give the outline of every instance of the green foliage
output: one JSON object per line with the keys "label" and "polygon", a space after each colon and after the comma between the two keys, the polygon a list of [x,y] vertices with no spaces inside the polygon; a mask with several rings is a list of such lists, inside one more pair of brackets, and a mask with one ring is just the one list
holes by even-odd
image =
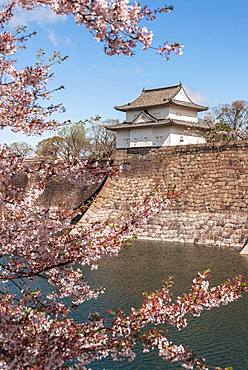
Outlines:
{"label": "green foliage", "polygon": [[104,160],[108,159],[112,159],[114,155],[116,147],[116,138],[115,134],[111,131],[106,129],[107,126],[118,124],[120,122],[117,120],[111,119],[101,122],[101,116],[97,116],[85,121],[88,125],[90,134],[91,142],[91,148],[90,157],[96,159]]}
{"label": "green foliage", "polygon": [[55,136],[47,139],[45,139],[38,143],[36,151],[36,154],[39,156],[54,160],[59,159],[60,155],[61,142],[62,144],[63,140],[64,139],[58,136]]}
{"label": "green foliage", "polygon": [[225,141],[236,140],[247,139],[248,127],[248,102],[242,100],[238,100],[240,101],[235,101],[230,104],[219,105],[218,107],[213,109],[213,114],[211,118],[211,129],[209,137],[209,141]]}
{"label": "green foliage", "polygon": [[102,123],[99,115],[86,121],[79,121],[75,123],[70,122],[61,129],[55,136],[41,141],[38,145],[36,151],[37,155],[54,160],[59,159],[73,160],[86,157],[99,160],[104,160],[113,158],[116,146],[116,139],[114,134],[105,128],[106,126],[116,124],[117,120],[108,120]]}
{"label": "green foliage", "polygon": [[70,123],[59,130],[57,135],[53,137],[44,140],[39,143],[37,147],[36,154],[47,158],[56,159],[60,159],[73,160],[81,158],[88,156],[89,151],[91,146],[89,138],[86,137],[86,132],[84,122],[80,121],[76,123]]}

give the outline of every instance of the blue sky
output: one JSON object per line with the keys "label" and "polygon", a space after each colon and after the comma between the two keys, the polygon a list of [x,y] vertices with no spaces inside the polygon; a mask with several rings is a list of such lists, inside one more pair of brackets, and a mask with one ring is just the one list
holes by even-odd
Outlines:
{"label": "blue sky", "polygon": [[[123,114],[116,112],[113,107],[132,100],[139,94],[143,87],[149,88],[169,85],[182,81],[195,100],[210,107],[223,103],[228,103],[236,99],[248,100],[248,75],[247,71],[248,61],[248,0],[242,0],[178,0],[172,0],[168,3],[176,7],[172,13],[162,16],[154,23],[150,23],[150,27],[155,33],[154,44],[159,45],[166,41],[177,41],[185,45],[183,57],[173,56],[170,61],[166,62],[152,51],[138,51],[133,58],[120,56],[109,57],[103,54],[103,44],[95,42],[93,38],[84,27],[77,26],[70,17],[56,17],[45,9],[39,9],[33,13],[20,11],[15,15],[14,24],[23,23],[28,25],[29,29],[38,31],[38,35],[30,42],[27,50],[21,54],[20,63],[27,66],[34,57],[35,51],[41,47],[49,53],[56,49],[69,56],[70,60],[55,68],[56,78],[52,83],[54,86],[65,85],[66,89],[55,94],[54,98],[56,102],[63,102],[66,108],[66,113],[60,116],[61,120],[70,119],[74,121],[99,115],[104,119],[111,118],[124,118]],[[35,137],[27,138],[19,134],[14,134],[8,130],[1,130],[0,142],[26,141],[33,144],[40,140]],[[163,1],[142,1],[151,6],[164,5]]]}

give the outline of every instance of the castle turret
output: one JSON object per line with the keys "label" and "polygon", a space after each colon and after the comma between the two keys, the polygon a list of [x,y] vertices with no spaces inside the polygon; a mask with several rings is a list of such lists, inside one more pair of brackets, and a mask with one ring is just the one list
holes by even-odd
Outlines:
{"label": "castle turret", "polygon": [[172,145],[206,143],[204,132],[209,128],[203,121],[198,118],[198,112],[206,111],[209,108],[195,103],[191,100],[182,84],[167,87],[152,89],[143,89],[137,99],[129,103],[115,107],[115,109],[126,113],[126,118],[124,122],[118,125],[107,127],[110,131],[115,131],[117,136],[117,148],[142,147],[156,147]]}

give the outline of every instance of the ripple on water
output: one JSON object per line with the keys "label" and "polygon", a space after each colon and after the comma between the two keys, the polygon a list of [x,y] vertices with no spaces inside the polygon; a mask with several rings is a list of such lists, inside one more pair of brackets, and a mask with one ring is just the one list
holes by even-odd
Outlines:
{"label": "ripple on water", "polygon": [[[169,276],[175,276],[174,296],[183,293],[190,288],[192,280],[198,271],[203,271],[207,268],[211,269],[213,277],[212,284],[219,284],[229,277],[248,272],[248,259],[240,256],[238,252],[209,247],[187,246],[165,243],[146,241],[137,241],[122,251],[118,257],[103,258],[98,271],[86,271],[87,280],[95,287],[104,286],[107,292],[97,300],[86,302],[74,316],[79,321],[86,320],[89,313],[93,311],[102,314],[106,314],[107,309],[113,309],[121,308],[127,313],[131,307],[138,307],[142,302],[143,298],[142,293],[146,291],[153,291],[161,287],[163,281]],[[177,344],[181,343],[190,347],[195,353],[206,358],[209,364],[216,366],[233,366],[235,370],[248,370],[248,355],[247,351],[248,335],[248,296],[243,299],[220,309],[204,313],[201,318],[190,319],[188,328],[179,333],[173,329],[169,329],[172,338]],[[174,364],[168,364],[162,361],[155,353],[143,354],[139,347],[136,351],[137,356],[135,361],[131,363],[125,362],[112,362],[109,358],[91,365],[92,370],[109,369],[147,370],[162,369],[179,369],[180,367]]]}

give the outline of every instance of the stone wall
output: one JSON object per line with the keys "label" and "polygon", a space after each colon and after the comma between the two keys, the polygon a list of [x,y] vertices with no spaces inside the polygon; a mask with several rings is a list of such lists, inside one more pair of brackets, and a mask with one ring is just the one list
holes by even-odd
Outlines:
{"label": "stone wall", "polygon": [[116,155],[116,162],[123,166],[123,173],[117,178],[109,179],[97,198],[81,222],[88,225],[92,222],[104,220],[109,217],[114,221],[118,220],[120,215],[132,201],[142,200],[146,194],[156,189],[161,193],[177,194],[177,198],[163,211],[149,220],[138,231],[139,238],[157,239],[180,242],[224,246],[241,249],[248,237],[248,142],[235,142],[226,144],[202,144],[191,146],[182,146],[162,148],[158,150],[143,148],[119,150]]}
{"label": "stone wall", "polygon": [[[49,208],[54,206],[63,209],[72,210],[76,209],[82,205],[91,195],[97,191],[103,180],[102,176],[95,175],[92,179],[90,184],[86,173],[85,182],[83,180],[83,174],[79,182],[78,180],[73,182],[68,180],[58,178],[53,178],[48,180],[45,184],[44,190],[37,200],[37,204],[45,207]],[[29,190],[31,185],[37,181],[35,172],[29,180],[26,173],[21,172],[13,176],[12,181],[13,186],[19,189],[19,195],[25,196],[25,193]],[[0,205],[0,213],[1,211],[1,203]]]}

